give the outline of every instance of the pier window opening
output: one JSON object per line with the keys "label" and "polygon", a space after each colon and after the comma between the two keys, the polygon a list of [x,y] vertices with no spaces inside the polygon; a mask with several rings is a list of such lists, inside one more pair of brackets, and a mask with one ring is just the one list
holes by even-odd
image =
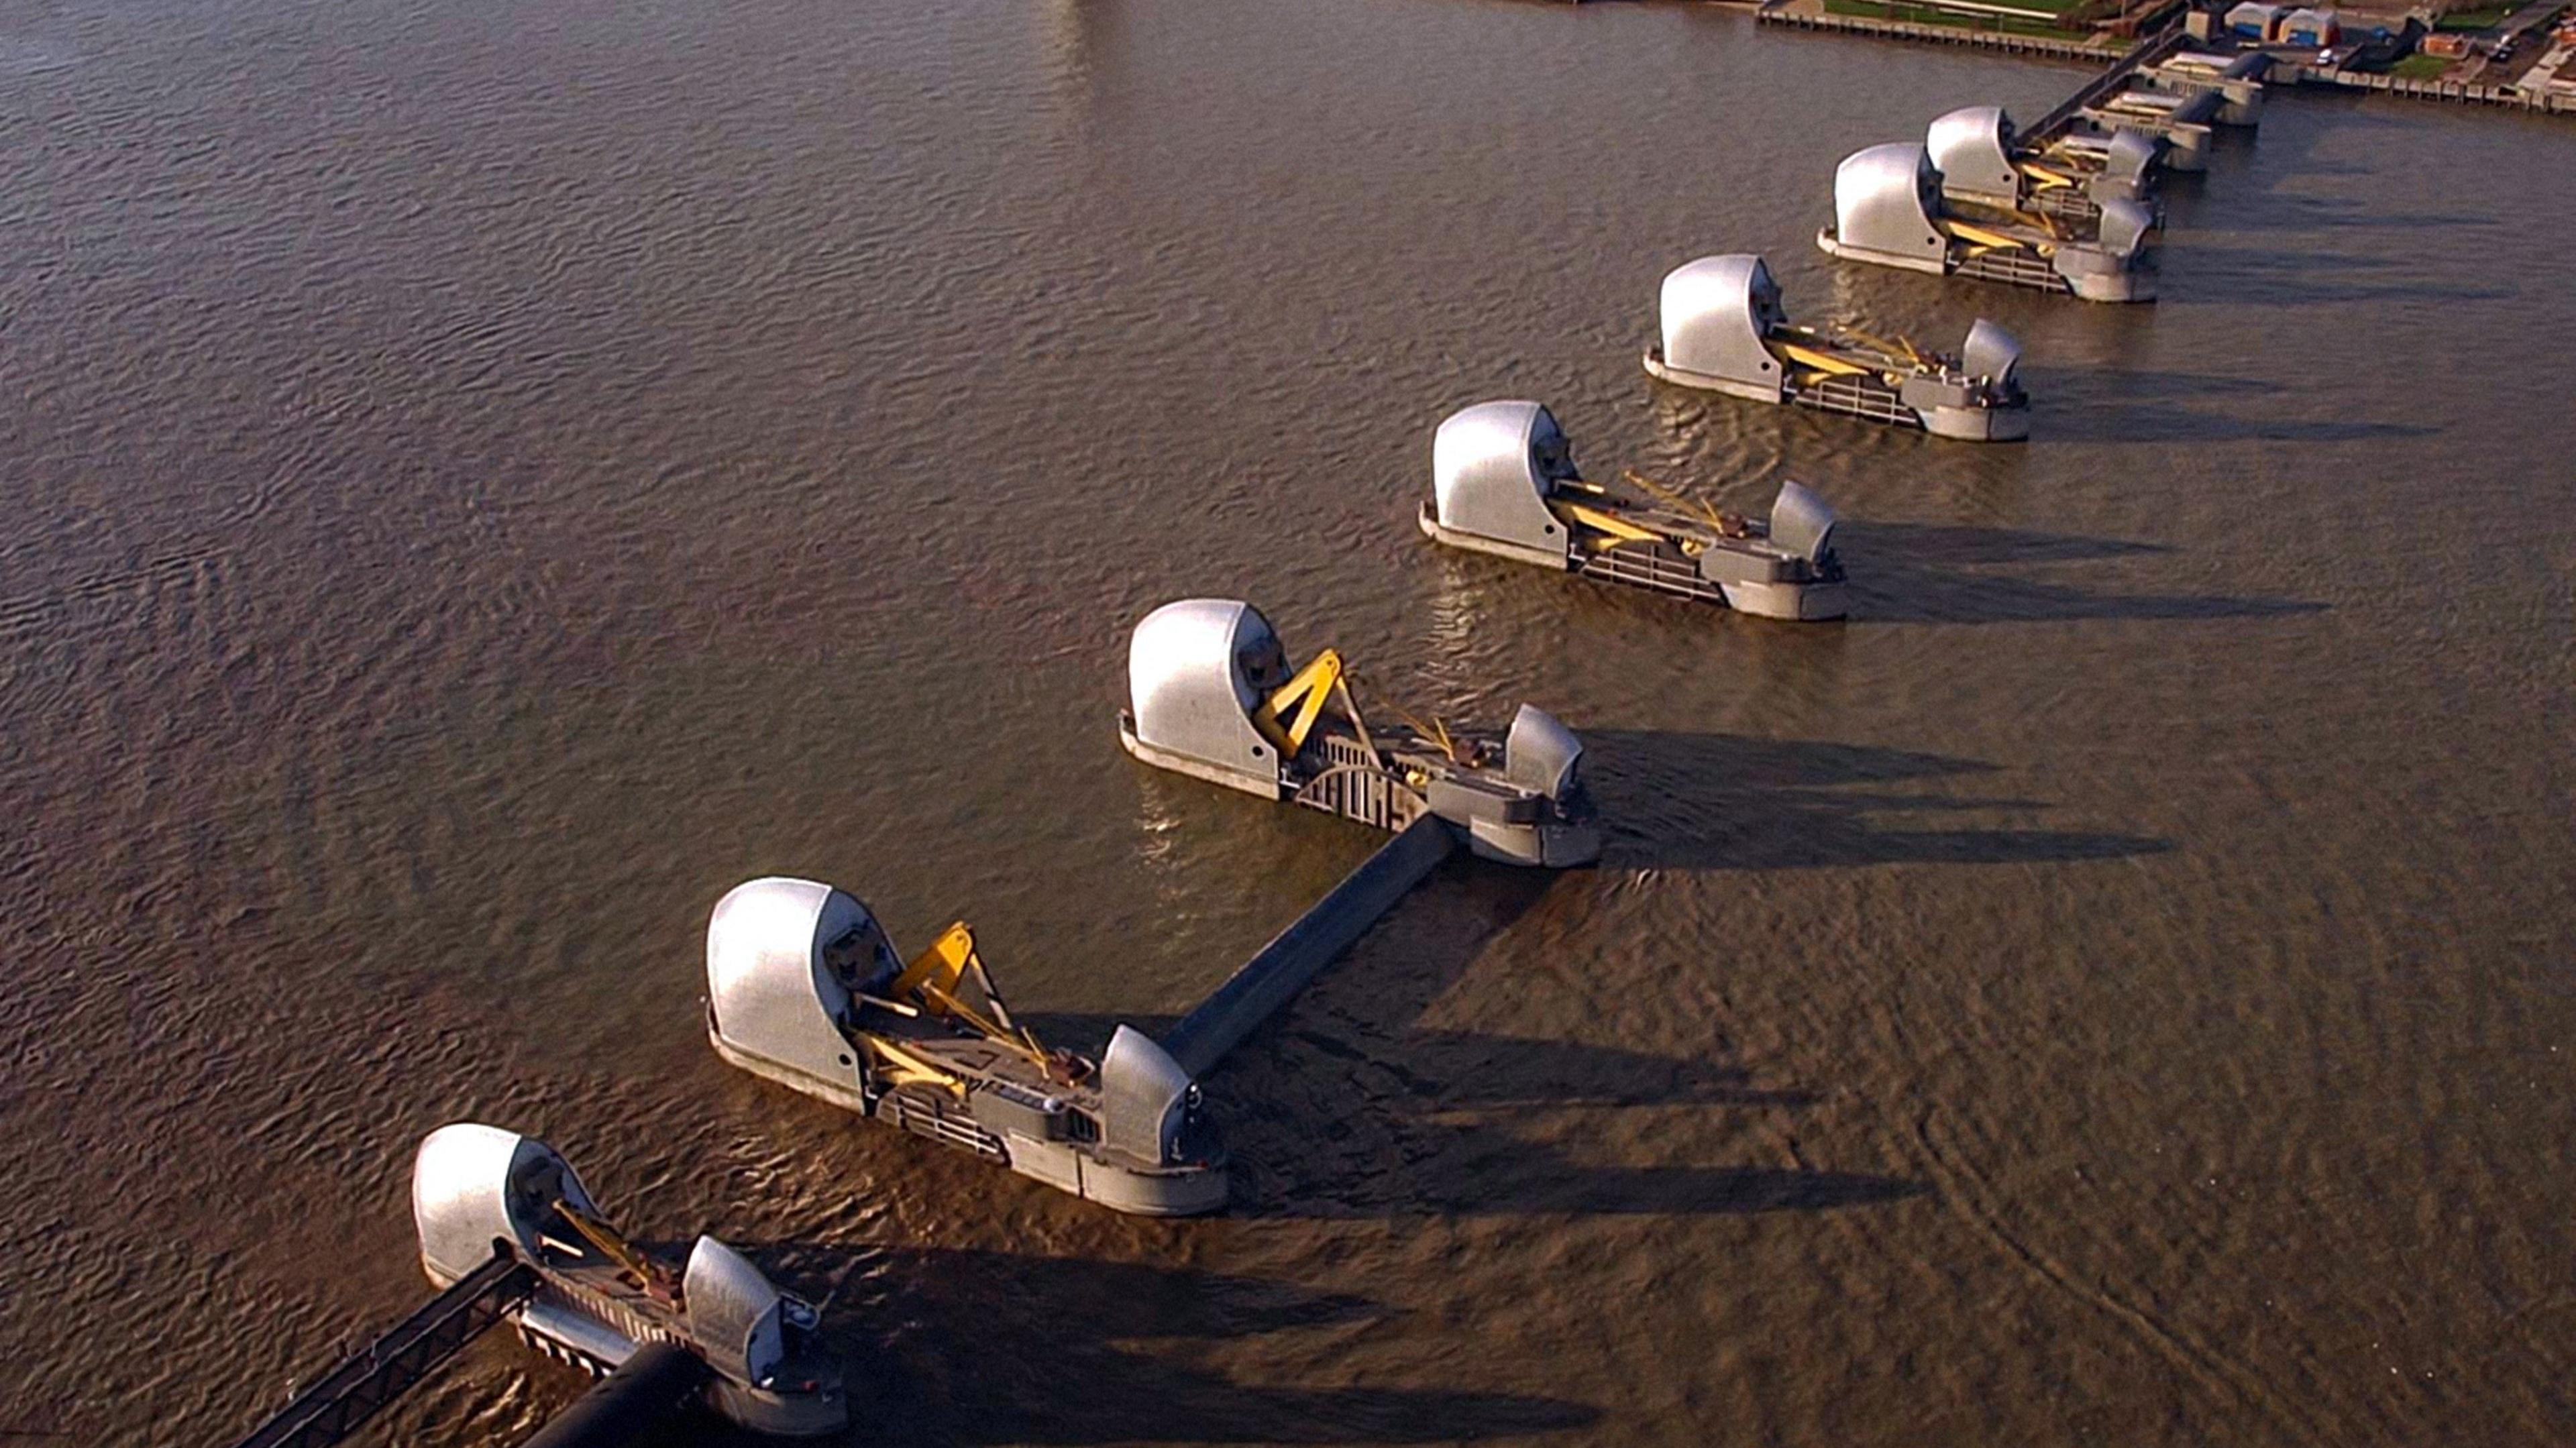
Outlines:
{"label": "pier window opening", "polygon": [[1164,1121],[1165,1159],[1172,1162],[1200,1162],[1212,1160],[1220,1154],[1221,1142],[1213,1122],[1204,1110],[1200,1087],[1193,1082],[1172,1106]]}
{"label": "pier window opening", "polygon": [[1580,475],[1572,457],[1570,439],[1559,429],[1550,428],[1544,430],[1532,441],[1530,454],[1532,465],[1540,477],[1548,482],[1572,481]]}
{"label": "pier window opening", "polygon": [[859,993],[880,994],[900,972],[900,965],[881,933],[865,923],[852,927],[823,946],[821,953],[826,968],[845,989]]}
{"label": "pier window opening", "polygon": [[1266,635],[1238,652],[1236,666],[1250,686],[1257,691],[1268,692],[1282,687],[1289,681],[1290,673],[1284,651],[1276,637]]}

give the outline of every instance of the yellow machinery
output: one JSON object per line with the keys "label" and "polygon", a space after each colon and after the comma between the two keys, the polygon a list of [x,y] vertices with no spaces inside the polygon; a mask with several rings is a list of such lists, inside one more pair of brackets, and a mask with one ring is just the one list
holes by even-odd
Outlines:
{"label": "yellow machinery", "polygon": [[1253,725],[1286,757],[1294,757],[1302,748],[1328,703],[1338,696],[1352,722],[1366,734],[1356,703],[1350,696],[1344,663],[1337,650],[1326,648],[1271,695],[1253,716]]}
{"label": "yellow machinery", "polygon": [[681,1280],[669,1267],[635,1247],[603,1219],[559,1197],[551,1203],[553,1210],[577,1235],[654,1300],[669,1306],[680,1301]]}
{"label": "yellow machinery", "polygon": [[[1967,346],[1954,356],[1843,324],[1799,325],[1789,320],[1778,286],[1761,257],[1741,253],[1698,258],[1667,273],[1660,290],[1661,339],[1641,358],[1647,374],[1675,385],[1771,403],[1788,403],[1912,427],[1960,440],[2003,441],[2027,436],[2027,401],[2011,374],[2020,349],[2002,330],[1981,319],[1971,330]],[[1924,239],[1957,252],[2003,244],[2009,255],[2035,260],[2018,234],[1978,220],[1960,223],[1924,216]],[[2032,237],[2056,235],[2041,224]],[[1951,235],[1932,234],[1946,224]]]}
{"label": "yellow machinery", "polygon": [[[942,1090],[963,1101],[972,1075],[936,1049],[942,1038],[959,1029],[977,1039],[1005,1048],[1036,1068],[1045,1082],[1072,1086],[1089,1073],[1087,1067],[1069,1053],[1051,1052],[1014,1019],[983,963],[970,925],[955,921],[907,965],[880,996],[861,995],[861,1003],[888,1011],[897,1020],[934,1021],[950,1029],[926,1038],[889,1030],[861,1030],[856,1033],[875,1059],[877,1082],[886,1089],[917,1085]],[[960,986],[971,976],[986,1005],[981,1011],[960,996]]]}

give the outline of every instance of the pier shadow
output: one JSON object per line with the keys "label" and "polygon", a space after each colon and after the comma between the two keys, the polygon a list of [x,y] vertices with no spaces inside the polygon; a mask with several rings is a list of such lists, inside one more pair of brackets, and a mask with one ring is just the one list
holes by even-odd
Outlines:
{"label": "pier shadow", "polygon": [[1710,1165],[1605,1166],[1495,1121],[1416,1118],[1394,1122],[1392,1150],[1368,1153],[1343,1150],[1330,1154],[1262,1154],[1235,1169],[1233,1214],[1317,1220],[1501,1216],[1719,1216],[1836,1210],[1891,1203],[1926,1192],[1924,1184],[1882,1175],[1789,1167]]}
{"label": "pier shadow", "polygon": [[[1371,1299],[1198,1269],[966,1250],[865,1247],[783,1242],[746,1249],[780,1284],[827,1306],[822,1328],[845,1362],[856,1425],[901,1424],[905,1442],[922,1444],[1216,1442],[1265,1444],[1428,1443],[1529,1436],[1592,1426],[1602,1415],[1593,1406],[1535,1395],[1393,1387],[1305,1387],[1274,1381],[1246,1383],[1123,1345],[1141,1340],[1227,1340],[1298,1329],[1359,1324],[1394,1314]],[[852,1441],[872,1440],[877,1429],[859,1425]],[[727,1437],[699,1441],[766,1442],[775,1440]]]}
{"label": "pier shadow", "polygon": [[2407,212],[2381,210],[2364,200],[2276,193],[2267,196],[2260,205],[2238,207],[2212,217],[2212,228],[2232,231],[2395,230],[2468,230],[2474,234],[2497,229],[2497,217],[2475,213]]}
{"label": "pier shadow", "polygon": [[1922,828],[1882,823],[1892,817],[2032,812],[2048,807],[2039,801],[1890,788],[1993,774],[1995,765],[1938,755],[1854,745],[1672,733],[1597,731],[1587,733],[1586,778],[1611,827],[1603,864],[1628,868],[1760,871],[1925,863],[1980,865],[2071,863],[2162,853],[2174,848],[2169,840],[2123,833],[2014,827]]}
{"label": "pier shadow", "polygon": [[1994,623],[2085,620],[2182,620],[2278,616],[2323,611],[2324,604],[2283,599],[2232,595],[2174,595],[2110,593],[1990,571],[1998,567],[2109,559],[2173,551],[2169,546],[1987,528],[1848,520],[1837,527],[1855,582],[1857,623]]}
{"label": "pier shadow", "polygon": [[2279,405],[2276,389],[2242,379],[2188,373],[2085,369],[2051,376],[2048,438],[2097,444],[2254,441],[2324,443],[2420,437],[2440,432],[2438,425],[2371,418],[2294,419],[2217,410],[2196,403],[2217,402],[2257,408]]}
{"label": "pier shadow", "polygon": [[[1599,1111],[1711,1109],[1795,1110],[1815,1103],[1812,1091],[1757,1083],[1752,1073],[1714,1056],[1677,1057],[1581,1042],[1421,1028],[1422,1016],[1463,979],[1494,939],[1511,928],[1561,882],[1552,874],[1453,859],[1201,1083],[1232,1154],[1233,1216],[1321,1220],[1532,1215],[1718,1215],[1827,1210],[1897,1201],[1923,1189],[1910,1181],[1858,1173],[1756,1164],[1604,1164],[1590,1142],[1571,1151],[1530,1132]],[[1089,1017],[1058,1017],[1039,1025],[1071,1039],[1103,1039],[1112,1023]],[[1150,1034],[1165,1025],[1128,1018]]]}
{"label": "pier shadow", "polygon": [[[1813,1092],[1756,1087],[1750,1072],[1723,1064],[1569,1041],[1448,1031],[1407,1029],[1404,1061],[1376,1061],[1414,1095],[1434,1096],[1456,1108],[1519,1106],[1621,1107],[1636,1106],[1807,1106],[1817,1100]],[[1159,1039],[1177,1023],[1177,1016],[1026,1014],[1021,1018],[1047,1043],[1105,1042],[1121,1023]],[[1237,1051],[1309,1051],[1351,1064],[1367,1059],[1334,1033],[1298,1023],[1291,1018],[1274,1019]],[[1237,1057],[1231,1054],[1211,1077],[1229,1069]],[[1444,982],[1427,983],[1430,995],[1447,986]]]}
{"label": "pier shadow", "polygon": [[1273,1025],[1267,1050],[1260,1040],[1212,1074],[1206,1088],[1233,1145],[1234,1215],[1331,1220],[1497,1216],[1718,1215],[1829,1210],[1895,1201],[1921,1190],[1916,1184],[1883,1176],[1767,1164],[1604,1161],[1633,1149],[1608,1147],[1584,1125],[1608,1111],[1800,1110],[1817,1099],[1804,1089],[1765,1083],[1713,1051],[1678,1057],[1608,1045],[1422,1027],[1419,1021],[1466,977],[1482,955],[1565,880],[1548,874],[1453,860]]}
{"label": "pier shadow", "polygon": [[[1750,1071],[1720,1063],[1561,1040],[1417,1029],[1405,1033],[1405,1060],[1388,1064],[1412,1091],[1456,1110],[1495,1107],[1659,1107],[1680,1106],[1805,1107],[1817,1101],[1812,1091],[1758,1087]],[[1345,1056],[1349,1049],[1317,1032],[1290,1032],[1298,1048]]]}
{"label": "pier shadow", "polygon": [[2167,544],[1963,525],[1882,523],[1875,526],[1882,536],[1901,542],[1911,557],[1936,566],[1974,566],[2059,563],[2168,554],[2178,550]]}
{"label": "pier shadow", "polygon": [[[2193,283],[2211,297],[2224,297],[2230,306],[2314,307],[2402,301],[2449,303],[2512,297],[2510,289],[2421,276],[2426,262],[2348,254],[2322,253],[2303,247],[2276,250],[2194,242],[2185,261]],[[2393,271],[2409,279],[2369,280],[2375,274],[2384,278]]]}

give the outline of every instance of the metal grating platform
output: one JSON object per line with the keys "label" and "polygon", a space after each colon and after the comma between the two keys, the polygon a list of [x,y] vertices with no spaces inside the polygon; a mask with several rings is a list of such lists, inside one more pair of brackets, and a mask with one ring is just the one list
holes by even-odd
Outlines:
{"label": "metal grating platform", "polygon": [[535,1293],[540,1285],[536,1271],[503,1250],[295,1397],[285,1408],[235,1443],[234,1448],[320,1448],[342,1442],[382,1409]]}
{"label": "metal grating platform", "polygon": [[1875,378],[1837,374],[1799,388],[1790,398],[1795,404],[1819,410],[1857,416],[1873,421],[1919,428],[1922,420],[1915,410],[1903,403],[1896,392]]}
{"label": "metal grating platform", "polygon": [[1577,571],[1586,578],[1641,587],[1698,601],[1726,603],[1723,591],[1700,575],[1694,563],[1658,547],[1623,544],[1582,560]]}
{"label": "metal grating platform", "polygon": [[1297,762],[1308,772],[1293,796],[1295,802],[1390,831],[1401,831],[1420,817],[1427,807],[1421,796],[1385,770],[1357,739],[1333,732],[1320,732],[1309,739]]}
{"label": "metal grating platform", "polygon": [[2026,252],[1988,252],[1963,259],[1957,266],[1955,274],[1965,277],[2063,293],[2072,292],[2072,286],[2045,259]]}

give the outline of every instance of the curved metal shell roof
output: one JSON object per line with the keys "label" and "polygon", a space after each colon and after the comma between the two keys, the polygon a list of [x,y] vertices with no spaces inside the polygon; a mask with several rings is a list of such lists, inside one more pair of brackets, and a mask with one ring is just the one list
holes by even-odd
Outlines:
{"label": "curved metal shell roof", "polygon": [[1660,286],[1660,315],[1665,363],[1684,370],[1768,389],[1776,395],[1782,383],[1781,369],[1762,339],[1769,327],[1785,323],[1779,289],[1762,258],[1751,254],[1730,254],[1699,258],[1669,272]]}
{"label": "curved metal shell roof", "polygon": [[2154,223],[2153,213],[2141,202],[2125,199],[2115,199],[2102,203],[2098,240],[2104,250],[2122,259],[2133,259],[2143,248]]}
{"label": "curved metal shell roof", "polygon": [[784,1296],[748,1259],[717,1238],[698,1236],[684,1269],[682,1291],[691,1337],[713,1368],[737,1381],[760,1386],[772,1378],[785,1357]]}
{"label": "curved metal shell roof", "polygon": [[1854,153],[1839,164],[1835,179],[1837,234],[1841,243],[1887,254],[1937,260],[1947,256],[1947,241],[1933,221],[1940,179],[1921,144],[1889,142]]}
{"label": "curved metal shell roof", "polygon": [[1534,401],[1506,400],[1478,403],[1450,415],[1435,431],[1433,458],[1435,509],[1443,527],[1526,547],[1562,553],[1568,548],[1569,534],[1544,503],[1556,477],[1572,475],[1570,448],[1560,426],[1544,406]]}
{"label": "curved metal shell roof", "polygon": [[1164,1165],[1178,1156],[1178,1136],[1192,1082],[1186,1070],[1155,1041],[1123,1023],[1116,1030],[1102,1058],[1100,1076],[1103,1099],[1103,1142],[1106,1147],[1141,1161]]}
{"label": "curved metal shell roof", "polygon": [[1234,600],[1188,599],[1154,609],[1132,632],[1129,653],[1130,706],[1138,739],[1147,745],[1251,776],[1276,778],[1279,766],[1274,754],[1250,721],[1267,691],[1287,681],[1285,651],[1268,621],[1250,605]]}
{"label": "curved metal shell roof", "polygon": [[585,1211],[597,1210],[568,1163],[544,1142],[488,1125],[455,1122],[425,1136],[416,1151],[412,1188],[413,1211],[425,1269],[443,1285],[471,1272],[490,1258],[494,1239],[506,1240],[522,1257],[535,1261],[542,1253],[537,1230],[560,1198]]}
{"label": "curved metal shell roof", "polygon": [[2016,196],[2021,179],[2010,158],[2011,121],[2001,106],[1974,106],[1953,110],[1935,119],[1927,130],[1926,149],[1930,164],[1938,171],[1947,190],[1985,195]]}
{"label": "curved metal shell roof", "polygon": [[2161,138],[2132,128],[2120,127],[2114,133],[2103,151],[2103,175],[2134,185],[2143,181],[2160,157],[2166,145]]}
{"label": "curved metal shell roof", "polygon": [[1584,748],[1578,736],[1547,712],[1525,702],[1519,709],[1506,736],[1504,773],[1513,783],[1559,800],[1574,784]]}
{"label": "curved metal shell roof", "polygon": [[1784,480],[1770,514],[1769,542],[1811,563],[1821,562],[1830,549],[1831,534],[1838,517],[1820,496],[1793,480]]}
{"label": "curved metal shell roof", "polygon": [[826,962],[824,947],[858,931],[878,973],[895,963],[892,949],[866,906],[849,894],[817,881],[767,876],[733,888],[718,902],[709,920],[706,957],[709,998],[719,1036],[734,1047],[832,1080],[849,1077],[851,1048],[837,1026],[851,1005],[848,990]]}
{"label": "curved metal shell roof", "polygon": [[2016,338],[1999,325],[1981,317],[1973,322],[1962,351],[1962,369],[1970,375],[1984,377],[2001,386],[2017,382],[2017,366],[2023,351]]}

